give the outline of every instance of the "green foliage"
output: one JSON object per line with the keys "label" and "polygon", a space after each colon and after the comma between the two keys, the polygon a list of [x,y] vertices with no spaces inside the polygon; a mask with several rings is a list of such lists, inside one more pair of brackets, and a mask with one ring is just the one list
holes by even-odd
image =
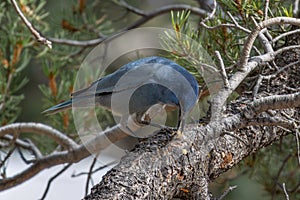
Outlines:
{"label": "green foliage", "polygon": [[[54,45],[52,51],[46,47],[37,43],[35,39],[28,29],[20,19],[13,7],[9,1],[0,2],[0,8],[6,12],[0,12],[0,22],[5,25],[0,27],[0,113],[0,124],[2,125],[15,122],[22,111],[19,105],[25,97],[22,90],[28,79],[24,77],[24,70],[31,67],[32,60],[37,60],[41,62],[42,70],[47,80],[46,84],[40,85],[39,88],[44,97],[44,107],[39,109],[40,111],[70,98],[70,94],[73,90],[73,84],[80,64],[89,48],[85,48],[62,45]],[[61,38],[84,40],[92,39],[116,31],[115,27],[111,27],[112,22],[107,19],[107,9],[97,2],[93,3],[93,6],[87,6],[85,1],[72,1],[69,8],[73,8],[73,12],[69,12],[71,9],[62,9],[61,13],[57,12],[62,17],[58,23],[61,26],[52,26],[55,18],[45,11],[46,1],[30,0],[25,0],[21,1],[17,1],[20,8],[26,17],[39,31],[45,35],[52,35]],[[76,138],[75,129],[70,111],[46,117],[47,122],[54,127],[70,134],[70,136]],[[28,135],[34,141],[43,146],[45,152],[49,151],[55,147],[53,141]],[[114,3],[105,3],[109,5]],[[51,24],[51,30],[50,28],[49,21]]]}
{"label": "green foliage", "polygon": [[164,49],[171,53],[169,56],[175,60],[175,61],[189,70],[197,79],[202,86],[204,83],[203,77],[205,72],[203,71],[215,71],[215,66],[210,56],[206,52],[202,45],[202,38],[199,31],[193,28],[188,21],[190,14],[187,10],[182,12],[177,12],[175,16],[173,11],[171,14],[172,24],[174,31],[170,32],[166,31],[164,36],[161,37],[162,42],[161,43]]}
{"label": "green foliage", "polygon": [[[47,81],[39,86],[44,102],[43,108],[39,108],[41,111],[45,109],[70,98],[70,94],[73,90],[73,84],[81,62],[90,48],[86,48],[63,45],[54,45],[52,50],[37,43],[30,32],[20,20],[9,1],[2,1],[0,5],[1,10],[0,15],[0,109],[0,124],[2,125],[15,122],[21,112],[20,103],[26,97],[22,90],[28,81],[24,76],[24,70],[30,68],[33,59],[40,61],[44,77]],[[200,84],[203,85],[205,76],[199,68],[213,71],[217,69],[214,51],[220,51],[229,75],[236,70],[235,66],[238,60],[248,33],[242,30],[223,27],[207,30],[201,26],[197,27],[193,23],[194,19],[188,11],[182,12],[171,12],[171,23],[175,32],[167,32],[161,37],[164,49],[170,52],[169,56],[193,73],[197,78]],[[52,14],[45,11],[46,0],[22,0],[18,2],[25,15],[40,32],[48,36],[78,40],[87,40],[111,34],[130,23],[132,17],[125,8],[118,7],[120,1],[93,1],[87,6],[86,1],[70,0],[61,8],[54,8]],[[242,168],[248,168],[248,174],[261,183],[270,194],[275,186],[277,192],[282,192],[277,183],[287,182],[287,188],[295,188],[300,175],[296,169],[295,154],[296,146],[289,145],[294,143],[294,138],[290,136],[279,143],[258,153],[255,157],[250,157],[242,164]],[[265,0],[254,1],[250,0],[219,0],[222,9],[218,8],[216,12],[216,16],[206,22],[207,25],[212,27],[227,23],[234,24],[233,20],[226,14],[228,10],[239,25],[251,31],[257,23],[263,21],[265,16],[264,10]],[[68,111],[46,117],[47,123],[58,129],[63,131],[73,138],[77,139],[71,113]],[[292,7],[289,1],[270,0],[270,7],[267,12],[270,17],[281,16],[292,16]],[[45,154],[56,148],[56,144],[46,138],[26,134],[37,143]],[[111,124],[112,116],[100,109],[99,121],[103,122],[104,127]],[[290,26],[277,26],[269,30],[273,36],[289,29]],[[290,154],[283,171],[277,176],[281,165]],[[87,78],[86,83],[93,81]],[[262,47],[257,42],[256,47]]]}
{"label": "green foliage", "polygon": [[258,152],[247,157],[244,161],[239,164],[239,166],[234,168],[232,173],[236,174],[236,176],[243,174],[245,174],[253,180],[254,180],[261,185],[264,191],[264,199],[285,199],[285,195],[283,191],[282,184],[285,183],[290,199],[299,199],[299,192],[298,190],[300,173],[299,168],[299,162],[297,156],[297,145],[295,139],[295,135],[291,134],[272,144],[273,145],[266,148],[262,149]]}
{"label": "green foliage", "polygon": [[[0,3],[0,8],[6,11],[0,13],[0,22],[2,25],[0,29],[0,94],[0,124],[2,125],[14,122],[22,111],[19,105],[24,98],[24,94],[21,93],[21,90],[28,81],[28,79],[24,77],[23,72],[26,67],[28,67],[32,57],[30,50],[33,46],[32,36],[26,27],[22,23],[20,26],[20,18],[16,15],[12,5],[6,1]],[[40,5],[34,13],[26,4],[21,3],[22,8],[31,20],[35,21],[40,26],[41,30],[46,30],[42,23],[38,23],[47,15],[41,9]],[[37,5],[35,0],[27,1],[28,4]]]}
{"label": "green foliage", "polygon": [[[50,51],[43,52],[38,55],[43,61],[42,67],[44,75],[45,75],[49,83],[42,85],[40,85],[39,88],[44,96],[44,109],[48,108],[69,99],[72,92],[74,91],[73,86],[79,67],[86,54],[91,48],[70,46],[66,45],[54,45],[52,50]],[[54,35],[58,38],[67,38],[71,40],[87,40],[97,38],[116,31],[115,27],[111,27],[112,23],[108,18],[107,7],[113,3],[106,2],[105,5],[95,2],[88,6],[85,1],[70,1],[67,8],[72,8],[73,13],[70,10],[63,7],[60,11],[56,11],[61,17],[57,19],[53,15],[51,19],[61,25],[55,29],[49,30],[48,35]],[[74,138],[78,137],[76,133],[72,115],[70,111],[65,111],[63,112],[47,116],[47,122],[53,126],[69,134]],[[90,80],[88,76],[87,78],[85,87],[94,80]]]}
{"label": "green foliage", "polygon": [[[259,23],[263,21],[265,17],[264,11],[265,1],[245,1],[219,0],[222,9],[217,9],[216,16],[204,23],[211,27],[215,27],[212,31],[202,27],[197,28],[193,28],[191,17],[187,11],[171,13],[172,23],[173,28],[176,34],[167,33],[162,39],[164,48],[170,52],[170,56],[183,66],[187,67],[192,73],[194,67],[202,63],[206,63],[216,68],[214,61],[210,61],[207,56],[199,55],[205,51],[213,58],[216,50],[220,51],[229,76],[236,70],[235,66],[239,60],[243,45],[250,32],[256,26],[255,23]],[[300,173],[298,168],[297,149],[294,136],[290,135],[282,140],[252,156],[250,156],[236,168],[232,170],[232,174],[247,173],[247,175],[261,184],[269,197],[273,196],[280,199],[285,199],[282,187],[282,183],[286,183],[286,186],[289,190],[291,199],[299,199],[298,188]],[[271,0],[269,5],[268,14],[269,17],[283,16],[292,17],[292,6],[285,1]],[[290,26],[276,26],[269,29],[270,33],[275,36],[290,29]],[[248,30],[248,32],[236,28],[222,27],[217,27],[219,24],[233,24],[236,23]],[[203,84],[203,74],[195,74],[200,84]],[[255,45],[260,51],[262,46],[257,41]],[[229,11],[235,21],[223,11]],[[252,55],[258,54],[253,50]],[[193,47],[192,39],[195,45]],[[200,44],[203,47],[199,48]],[[194,62],[195,60],[200,62]]]}

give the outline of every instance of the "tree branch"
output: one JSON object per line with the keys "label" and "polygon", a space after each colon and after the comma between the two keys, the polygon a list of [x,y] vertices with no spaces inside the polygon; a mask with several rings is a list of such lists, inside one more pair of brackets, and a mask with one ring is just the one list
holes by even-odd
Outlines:
{"label": "tree branch", "polygon": [[145,17],[146,15],[145,11],[142,10],[130,5],[131,4],[129,4],[124,0],[120,0],[118,1],[118,5],[119,5],[125,8],[129,11],[135,14]]}
{"label": "tree branch", "polygon": [[264,11],[264,20],[268,19],[269,3],[270,3],[269,0],[265,0]]}
{"label": "tree branch", "polygon": [[[100,152],[106,148],[113,143],[122,139],[128,136],[118,126],[114,126],[88,141],[84,144],[80,145],[71,144],[74,142],[67,142],[63,145],[72,146],[67,150],[53,153],[35,160],[35,162],[26,169],[21,172],[20,173],[8,178],[0,180],[0,191],[7,189],[22,183],[28,180],[44,169],[61,164],[68,163],[75,163],[87,157],[91,154]],[[54,137],[56,141],[62,143],[62,138],[64,138],[68,141],[67,137],[58,132],[54,129],[48,127],[48,126],[36,123],[18,123],[5,126],[0,128],[0,136],[1,138],[4,134],[8,134],[12,131],[17,131],[18,133],[24,131],[32,131],[36,133],[44,134],[48,134],[50,137]]]}
{"label": "tree branch", "polygon": [[219,52],[220,51],[215,51],[216,56],[219,63],[221,76],[224,84],[224,86],[226,89],[230,87],[227,76],[225,69],[225,66],[222,58]]}
{"label": "tree branch", "polygon": [[44,193],[40,199],[40,200],[44,200],[45,199],[48,192],[51,186],[51,183],[59,176],[69,168],[72,164],[68,164],[65,166],[58,172],[52,177],[50,178],[48,182],[45,190]]}
{"label": "tree branch", "polygon": [[286,199],[287,200],[289,200],[289,196],[286,190],[285,183],[282,184],[283,189]]}
{"label": "tree branch", "polygon": [[24,141],[18,138],[15,139],[12,135],[3,135],[5,136],[1,137],[0,138],[6,141],[8,141],[9,144],[4,143],[0,145],[1,148],[9,148],[7,147],[11,146],[11,142],[14,142],[15,146],[20,148],[23,149],[31,151],[31,152],[35,157],[36,158],[41,158],[42,156],[42,154],[35,144],[33,144],[31,140],[28,139],[24,140]]}
{"label": "tree branch", "polygon": [[253,46],[253,44],[255,40],[259,34],[261,30],[270,26],[275,25],[289,24],[291,25],[300,26],[300,19],[293,18],[287,17],[278,17],[274,18],[268,19],[259,23],[256,27],[249,35],[244,45],[243,52],[242,50],[242,55],[239,62],[239,69],[243,71],[248,69],[246,69],[246,68],[251,50]]}
{"label": "tree branch", "polygon": [[[287,134],[288,133],[279,129],[275,132],[265,127],[258,129],[264,133],[253,135],[247,133],[250,129],[238,129],[244,126],[242,116],[235,115],[221,121],[197,128],[195,125],[187,126],[182,138],[173,140],[155,148],[150,144],[159,144],[166,133],[163,135],[159,134],[144,142],[140,143],[138,147],[123,158],[120,163],[104,176],[101,183],[93,187],[91,194],[85,197],[86,200],[124,198],[132,196],[138,199],[158,199],[162,198],[169,199],[180,194],[183,187],[187,191],[191,191],[194,185],[201,185],[203,180],[210,181],[217,177],[225,171],[231,168],[251,152],[255,152]],[[213,132],[218,134],[226,130],[229,131],[235,130],[237,135],[245,141],[249,141],[250,145],[246,146],[243,142],[233,137],[225,135],[211,140],[206,140],[209,135]]]}
{"label": "tree branch", "polygon": [[66,149],[74,149],[79,146],[71,139],[62,133],[49,126],[43,124],[37,123],[15,123],[0,128],[0,137],[2,137],[7,134],[26,132],[31,132],[43,135],[45,135],[51,138]]}
{"label": "tree branch", "polygon": [[235,186],[231,186],[216,200],[221,200],[225,198],[230,192],[237,188],[236,184]]}
{"label": "tree branch", "polygon": [[211,120],[219,120],[221,116],[224,104],[229,96],[236,88],[248,75],[258,64],[266,62],[273,61],[276,55],[278,55],[283,52],[289,50],[296,48],[299,48],[299,45],[295,45],[287,47],[285,47],[274,52],[270,49],[268,53],[253,58],[248,61],[251,49],[255,39],[260,33],[260,31],[269,26],[277,24],[291,24],[296,25],[294,24],[300,25],[300,20],[292,18],[282,17],[276,17],[278,18],[273,18],[265,21],[258,24],[255,30],[251,32],[244,46],[243,53],[239,63],[245,63],[239,66],[241,70],[242,69],[240,73],[238,72],[233,75],[228,82],[231,88],[223,88],[212,100],[212,113]]}
{"label": "tree branch", "polygon": [[253,116],[265,111],[269,110],[284,109],[300,107],[300,92],[297,92],[297,93],[282,95],[275,95],[258,99],[252,102],[251,105],[253,112],[249,117],[248,114],[247,112],[247,117],[248,117],[252,118]]}
{"label": "tree branch", "polygon": [[300,31],[300,29],[296,29],[296,30],[289,31],[281,34],[276,37],[272,40],[273,45],[274,44],[279,40],[284,37],[297,33],[299,33]]}
{"label": "tree branch", "polygon": [[230,86],[230,88],[223,88],[212,98],[211,103],[211,113],[212,111],[211,120],[214,121],[219,121],[222,116],[223,107],[225,103],[228,98],[232,93],[248,75],[254,69],[260,64],[264,62],[266,62],[274,60],[274,53],[268,53],[266,54],[254,57],[250,60],[249,61],[245,67],[244,71],[238,71],[232,75],[228,82]]}
{"label": "tree branch", "polygon": [[37,41],[45,45],[49,48],[51,49],[52,47],[52,42],[46,38],[42,36],[38,30],[36,30],[30,22],[24,15],[18,6],[18,5],[15,0],[11,0],[11,2],[13,5],[17,13],[20,17],[21,19],[30,31],[34,37],[35,37]]}
{"label": "tree branch", "polygon": [[[147,12],[139,10],[138,12],[143,14],[141,18],[130,25],[121,29],[121,30],[117,31],[116,34],[129,30],[136,28],[142,25],[148,21],[160,15],[172,11],[170,10],[176,11],[185,10],[189,10],[194,14],[203,17],[209,15],[209,13],[199,8],[184,4],[177,4],[173,5],[169,5]],[[107,38],[108,37],[102,37],[100,38],[83,41],[74,40],[62,39],[53,38],[49,38],[53,43],[69,45],[74,46],[93,46],[98,44]]]}

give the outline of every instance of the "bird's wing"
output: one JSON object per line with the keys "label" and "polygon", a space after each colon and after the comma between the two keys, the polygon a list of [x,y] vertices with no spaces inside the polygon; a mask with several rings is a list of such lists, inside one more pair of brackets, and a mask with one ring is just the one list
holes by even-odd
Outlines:
{"label": "bird's wing", "polygon": [[147,63],[141,63],[133,65],[129,65],[132,63],[130,63],[115,71],[115,72],[95,81],[88,87],[77,91],[71,94],[73,97],[78,95],[79,96],[92,96],[106,94],[114,92],[115,93],[137,88],[150,81],[153,77],[155,73],[155,69],[154,69],[149,65],[145,67]]}
{"label": "bird's wing", "polygon": [[71,94],[72,97],[77,96],[84,96],[88,95],[91,91],[95,91],[95,87],[97,87],[99,81],[101,81],[101,79],[99,79],[95,81],[90,84],[91,85],[87,87],[76,91],[72,93]]}
{"label": "bird's wing", "polygon": [[129,90],[135,89],[144,85],[148,83],[153,83],[153,78],[155,75],[155,70],[150,67],[138,66],[138,67],[131,70],[122,75],[115,84],[113,88],[112,92],[116,93],[119,92],[123,92]]}
{"label": "bird's wing", "polygon": [[121,68],[115,72],[111,74],[101,78],[95,81],[89,86],[86,88],[76,91],[71,94],[71,96],[95,96],[96,94],[100,95],[103,94],[112,93],[115,85],[122,75],[126,73],[126,69],[121,69]]}

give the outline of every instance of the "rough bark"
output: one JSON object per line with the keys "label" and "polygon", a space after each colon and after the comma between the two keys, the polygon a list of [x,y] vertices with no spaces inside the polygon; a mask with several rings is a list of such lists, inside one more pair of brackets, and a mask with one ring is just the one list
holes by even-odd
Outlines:
{"label": "rough bark", "polygon": [[176,196],[196,199],[198,191],[201,195],[201,199],[208,199],[202,195],[209,195],[200,191],[208,185],[203,185],[202,180],[211,181],[238,163],[245,157],[274,142],[288,133],[279,128],[263,127],[247,128],[237,131],[236,137],[225,135],[203,144],[201,137],[199,137],[200,133],[206,134],[204,130],[195,131],[196,126],[189,126],[187,130],[182,138],[175,138],[165,146],[165,144],[171,137],[165,133],[161,133],[155,137],[140,143],[138,147],[121,160],[121,162],[104,176],[102,181],[98,185],[94,186],[91,193],[84,199],[171,199]]}
{"label": "rough bark", "polygon": [[[246,83],[241,84],[245,89],[239,99],[226,106],[226,113],[223,113],[222,120],[213,123],[188,126],[182,136],[179,137],[167,131],[161,132],[152,138],[147,139],[143,141],[131,152],[122,159],[120,163],[106,174],[103,178],[101,182],[93,187],[90,194],[84,200],[107,199],[170,199],[177,197],[184,199],[211,199],[208,189],[208,183],[234,166],[250,154],[258,151],[290,133],[295,128],[292,119],[296,120],[300,120],[300,113],[299,104],[295,104],[297,108],[285,109],[275,106],[272,110],[268,107],[263,109],[264,112],[257,114],[255,112],[260,109],[253,104],[251,115],[247,115],[251,109],[250,105],[254,98],[246,92],[252,90],[258,78],[252,84]],[[300,66],[297,64],[280,72],[270,80],[262,81],[258,90],[255,98],[260,98],[272,95],[290,94],[292,92],[290,88],[299,88],[300,82]],[[276,59],[276,63],[279,69],[299,60],[298,50],[291,50],[278,55]],[[271,70],[267,67],[263,67],[259,70],[261,74],[272,74]],[[212,135],[217,135],[218,132],[220,136],[215,138],[205,137]],[[248,85],[252,85],[251,89]]]}

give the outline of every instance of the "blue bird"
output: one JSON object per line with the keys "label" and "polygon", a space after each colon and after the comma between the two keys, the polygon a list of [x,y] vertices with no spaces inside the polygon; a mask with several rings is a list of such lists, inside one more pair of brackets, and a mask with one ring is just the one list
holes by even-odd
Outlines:
{"label": "blue bird", "polygon": [[59,112],[72,107],[86,107],[98,105],[110,110],[115,114],[121,116],[121,122],[125,125],[130,122],[129,118],[138,124],[143,125],[151,124],[151,120],[152,116],[151,111],[154,105],[161,105],[165,110],[177,108],[179,112],[177,128],[182,124],[183,128],[185,118],[195,105],[198,99],[199,93],[198,83],[192,74],[176,63],[168,59],[156,56],[139,59],[123,66],[114,72],[95,81],[88,87],[73,93],[71,99],[54,106],[44,111],[45,114],[51,114]]}

